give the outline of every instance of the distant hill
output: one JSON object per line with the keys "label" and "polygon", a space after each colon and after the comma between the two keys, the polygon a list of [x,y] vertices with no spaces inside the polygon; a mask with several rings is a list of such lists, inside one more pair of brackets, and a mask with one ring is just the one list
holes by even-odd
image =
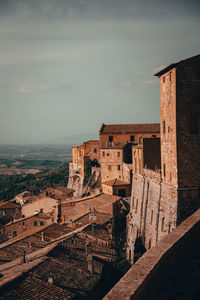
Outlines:
{"label": "distant hill", "polygon": [[65,136],[57,138],[51,141],[52,144],[64,144],[73,146],[78,145],[84,142],[84,141],[91,140],[97,140],[98,138],[98,133],[80,133],[82,134],[77,134]]}

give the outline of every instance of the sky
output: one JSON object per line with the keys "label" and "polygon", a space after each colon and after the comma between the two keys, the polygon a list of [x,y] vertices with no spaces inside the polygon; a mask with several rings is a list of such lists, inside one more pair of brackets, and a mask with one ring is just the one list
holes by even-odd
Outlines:
{"label": "sky", "polygon": [[128,123],[152,123],[159,122],[159,79],[153,76],[158,69],[171,63],[200,53],[200,1],[186,0],[150,0],[42,0],[0,0],[0,144],[52,144],[72,141],[85,138],[97,138],[101,124]]}

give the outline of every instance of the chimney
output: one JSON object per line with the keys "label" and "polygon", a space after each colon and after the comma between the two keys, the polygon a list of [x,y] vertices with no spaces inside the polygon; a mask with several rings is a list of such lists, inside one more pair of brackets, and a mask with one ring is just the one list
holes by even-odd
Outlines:
{"label": "chimney", "polygon": [[88,261],[88,271],[91,273],[93,273],[93,258],[91,254],[89,254],[87,259]]}
{"label": "chimney", "polygon": [[53,284],[53,277],[51,272],[48,277],[48,282],[52,284]]}
{"label": "chimney", "polygon": [[44,241],[44,231],[42,231],[41,234],[41,241]]}

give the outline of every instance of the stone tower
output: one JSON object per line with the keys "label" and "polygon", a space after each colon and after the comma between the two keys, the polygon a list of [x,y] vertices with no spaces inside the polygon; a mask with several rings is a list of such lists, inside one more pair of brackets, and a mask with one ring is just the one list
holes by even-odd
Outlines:
{"label": "stone tower", "polygon": [[[130,213],[127,222],[127,258],[133,263],[137,252],[140,253],[139,247],[141,243],[147,249],[155,246],[157,242],[172,231],[179,224],[196,210],[200,207],[200,55],[195,56],[170,65],[157,72],[155,76],[160,77],[160,155],[156,154],[157,160],[156,164],[152,159],[155,155],[153,145],[155,141],[148,141],[144,140],[141,149],[134,149],[139,147],[133,145],[133,154],[140,150],[142,159],[142,168],[138,169],[133,167],[132,187]],[[138,158],[135,155],[133,162]],[[148,160],[144,159],[148,156]]]}
{"label": "stone tower", "polygon": [[162,182],[177,188],[177,195],[178,199],[177,208],[177,222],[178,224],[199,208],[200,200],[199,192],[200,184],[200,55],[198,55],[168,66],[154,75],[160,77],[160,113],[161,135],[161,166]]}

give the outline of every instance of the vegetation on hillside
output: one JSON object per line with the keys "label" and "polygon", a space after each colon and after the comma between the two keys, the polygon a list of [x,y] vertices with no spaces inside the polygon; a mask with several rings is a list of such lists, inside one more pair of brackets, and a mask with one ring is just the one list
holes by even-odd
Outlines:
{"label": "vegetation on hillside", "polygon": [[31,191],[35,195],[39,195],[40,191],[48,187],[59,185],[67,185],[68,178],[69,172],[69,166],[67,162],[61,166],[57,168],[48,170],[35,174],[29,174],[25,176],[10,176],[6,177],[4,176],[0,177],[0,201],[4,200],[8,200],[12,199],[16,195],[26,190]]}
{"label": "vegetation on hillside", "polygon": [[41,159],[16,159],[0,158],[0,166],[4,166],[5,168],[9,168],[28,169],[36,169],[43,170],[49,168],[55,168],[59,166],[60,165],[60,161],[58,160],[53,160],[45,159],[47,160]]}
{"label": "vegetation on hillside", "polygon": [[83,183],[84,186],[87,184],[91,176],[92,170],[92,161],[89,159],[88,159],[85,164],[85,170],[84,168],[85,175]]}

